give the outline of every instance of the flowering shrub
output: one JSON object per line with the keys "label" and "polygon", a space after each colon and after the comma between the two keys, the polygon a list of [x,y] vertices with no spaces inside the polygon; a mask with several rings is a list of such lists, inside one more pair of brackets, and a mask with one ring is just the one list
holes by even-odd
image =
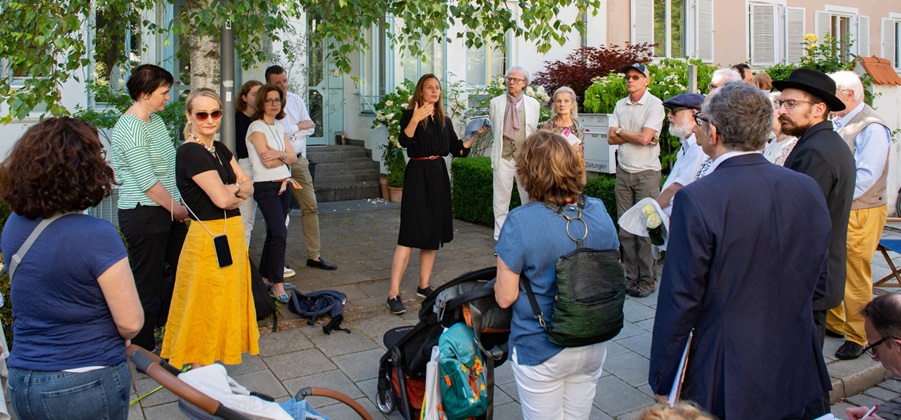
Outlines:
{"label": "flowering shrub", "polygon": [[599,47],[583,47],[574,51],[563,61],[545,62],[545,71],[536,73],[533,84],[544,87],[549,94],[563,86],[568,86],[576,92],[579,101],[580,109],[584,109],[585,92],[593,83],[596,78],[617,72],[625,66],[634,63],[646,63],[650,62],[654,46],[646,43],[633,45],[627,43],[625,46],[606,45]]}
{"label": "flowering shrub", "polygon": [[372,124],[371,128],[385,127],[389,135],[388,142],[381,146],[383,150],[382,158],[388,173],[388,183],[390,187],[402,187],[406,162],[402,148],[399,143],[399,135],[401,130],[400,123],[403,111],[407,109],[407,105],[415,89],[415,83],[406,79],[401,85],[397,87],[395,92],[385,95],[382,100],[374,105],[376,112],[376,117]]}

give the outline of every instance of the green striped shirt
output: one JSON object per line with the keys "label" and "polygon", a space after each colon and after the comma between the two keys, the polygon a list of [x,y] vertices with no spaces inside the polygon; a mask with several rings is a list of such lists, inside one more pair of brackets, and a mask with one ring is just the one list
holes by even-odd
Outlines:
{"label": "green striped shirt", "polygon": [[117,122],[113,129],[111,153],[111,161],[116,180],[121,184],[118,205],[118,209],[133,209],[139,204],[146,206],[158,206],[145,193],[158,182],[179,202],[181,197],[175,185],[175,166],[176,150],[163,120],[156,114],[151,114],[151,122],[148,124],[132,114],[123,114]]}

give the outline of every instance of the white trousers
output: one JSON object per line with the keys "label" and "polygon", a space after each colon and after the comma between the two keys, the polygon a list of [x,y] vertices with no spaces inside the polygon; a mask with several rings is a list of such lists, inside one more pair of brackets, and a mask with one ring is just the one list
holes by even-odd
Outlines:
{"label": "white trousers", "polygon": [[516,166],[515,159],[500,159],[495,165],[493,172],[493,208],[495,219],[494,240],[498,239],[504,222],[509,211],[513,185],[515,179],[522,204],[529,203],[528,195],[519,180],[516,170]]}
{"label": "white trousers", "polygon": [[579,347],[566,348],[540,365],[532,366],[523,366],[518,363],[515,348],[512,357],[513,362],[512,367],[518,391],[524,419],[589,419],[598,381],[606,358],[606,342],[592,345]]}
{"label": "white trousers", "polygon": [[[253,198],[253,196],[250,196],[241,204],[239,208],[242,219],[247,245],[249,247],[253,229],[257,207],[257,204]],[[238,159],[238,164],[251,180],[253,178],[253,169],[251,161],[249,158]]]}

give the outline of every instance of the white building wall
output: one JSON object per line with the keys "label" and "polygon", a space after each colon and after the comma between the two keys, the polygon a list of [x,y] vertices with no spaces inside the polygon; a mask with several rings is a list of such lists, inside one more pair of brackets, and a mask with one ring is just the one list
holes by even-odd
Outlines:
{"label": "white building wall", "polygon": [[[901,128],[901,86],[894,86],[874,85],[874,92],[876,96],[873,102],[874,108],[878,115],[888,124],[889,128],[893,131]],[[898,135],[896,135],[891,146],[889,160],[887,184],[888,203],[890,216],[901,216],[896,212],[899,190],[901,187],[901,142]]]}

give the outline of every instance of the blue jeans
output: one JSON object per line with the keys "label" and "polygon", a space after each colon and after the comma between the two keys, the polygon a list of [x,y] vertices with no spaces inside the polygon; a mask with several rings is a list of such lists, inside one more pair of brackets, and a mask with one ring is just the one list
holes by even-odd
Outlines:
{"label": "blue jeans", "polygon": [[9,367],[8,391],[11,409],[17,417],[24,420],[29,419],[128,419],[128,400],[131,384],[130,375],[125,362],[113,366],[81,373],[73,373],[58,371],[36,371]]}

